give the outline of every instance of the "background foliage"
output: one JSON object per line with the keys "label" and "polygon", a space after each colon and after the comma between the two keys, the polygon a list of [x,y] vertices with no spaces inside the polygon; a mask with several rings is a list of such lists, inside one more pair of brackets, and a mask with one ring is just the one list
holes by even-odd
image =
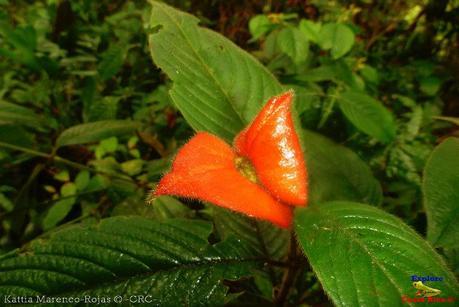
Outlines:
{"label": "background foliage", "polygon": [[[372,281],[384,287],[385,297],[378,296],[379,304],[400,303],[401,294],[412,295],[409,274],[440,274],[450,281],[442,290],[451,296],[459,292],[454,276],[459,271],[457,214],[459,202],[458,162],[459,112],[459,4],[456,0],[426,1],[166,1],[172,5],[196,16],[186,15],[168,6],[137,1],[2,1],[0,9],[0,293],[67,295],[73,294],[150,293],[162,304],[208,305],[273,302],[282,305],[375,303],[375,297],[365,292]],[[284,88],[293,88],[296,93],[296,111],[303,130],[302,137],[310,175],[311,209],[297,212],[295,227],[299,242],[310,263],[289,245],[289,233],[265,224],[199,202],[160,197],[147,206],[144,198],[170,164],[175,151],[198,130],[207,130],[229,141],[251,120],[266,99]],[[351,282],[349,276],[363,276],[374,267],[378,263],[374,276]],[[323,262],[323,253],[336,260],[335,267]],[[331,255],[338,243],[348,254]],[[293,263],[295,276],[284,275],[289,263]],[[398,261],[400,249],[408,259]],[[347,210],[356,216],[346,219]],[[375,234],[370,229],[381,226]]]}

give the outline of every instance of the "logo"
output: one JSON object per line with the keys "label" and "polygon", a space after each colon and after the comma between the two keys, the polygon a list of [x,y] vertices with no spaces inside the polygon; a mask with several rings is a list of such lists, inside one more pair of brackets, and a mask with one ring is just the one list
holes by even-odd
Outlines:
{"label": "logo", "polygon": [[[405,295],[402,296],[402,302],[407,304],[418,303],[453,303],[457,300],[453,297],[440,297],[442,291],[438,288],[441,288],[441,284],[444,280],[444,277],[432,276],[422,276],[412,275],[410,279],[411,283],[413,287],[414,295],[413,297]],[[425,283],[427,282],[431,283],[428,285]],[[434,285],[432,283],[438,283]]]}
{"label": "logo", "polygon": [[431,297],[439,295],[441,292],[441,290],[429,287],[425,285],[424,285],[422,281],[415,281],[417,282],[413,282],[413,287],[419,291],[416,292],[416,296],[429,297]]}

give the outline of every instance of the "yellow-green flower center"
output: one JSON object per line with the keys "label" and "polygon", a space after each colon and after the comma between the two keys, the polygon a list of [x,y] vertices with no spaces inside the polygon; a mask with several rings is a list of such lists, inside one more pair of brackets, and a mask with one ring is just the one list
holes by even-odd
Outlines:
{"label": "yellow-green flower center", "polygon": [[235,160],[236,169],[246,178],[250,181],[254,183],[258,183],[258,179],[257,178],[255,169],[251,162],[247,159],[243,157],[237,157]]}

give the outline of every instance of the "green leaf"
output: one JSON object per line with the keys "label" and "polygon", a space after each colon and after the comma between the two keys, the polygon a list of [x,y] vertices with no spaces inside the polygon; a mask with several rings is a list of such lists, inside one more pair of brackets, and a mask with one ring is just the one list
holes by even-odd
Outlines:
{"label": "green leaf", "polygon": [[364,65],[360,71],[359,71],[363,78],[370,83],[377,84],[379,83],[379,77],[378,70],[368,65]]}
{"label": "green leaf", "polygon": [[30,133],[20,125],[3,125],[0,121],[0,142],[2,142],[28,148],[33,147],[34,139],[34,135]]}
{"label": "green leaf", "polygon": [[139,128],[140,124],[137,122],[126,120],[108,120],[104,121],[100,121],[82,124],[71,127],[63,131],[56,140],[56,146],[62,146],[80,144],[99,141],[110,137],[130,133]]}
{"label": "green leaf", "polygon": [[446,121],[454,124],[459,126],[459,117],[453,117],[439,116],[435,116],[432,118],[436,119]]}
{"label": "green leaf", "polygon": [[299,27],[300,31],[305,35],[307,39],[317,44],[320,40],[320,35],[321,27],[322,27],[321,23],[317,23],[310,20],[304,19],[303,18],[300,22]]}
{"label": "green leaf", "polygon": [[322,28],[320,32],[320,39],[319,43],[322,48],[326,50],[331,49],[331,54],[334,59],[337,59],[343,56],[348,52],[349,52],[354,44],[355,36],[352,30],[347,26],[343,24],[337,23],[326,23]]}
{"label": "green leaf", "polygon": [[77,190],[77,186],[72,182],[68,182],[61,187],[61,192],[60,194],[63,199],[59,200],[53,204],[47,213],[43,221],[43,228],[46,230],[51,229],[64,219],[71,210],[76,201],[76,197],[68,197],[74,195],[75,195]]}
{"label": "green leaf", "polygon": [[303,132],[303,142],[305,150],[306,165],[308,170],[309,184],[309,200],[311,204],[315,204],[327,201],[338,200],[345,200],[363,202],[378,205],[382,200],[382,192],[380,184],[373,176],[369,167],[360,159],[358,155],[346,147],[339,145],[319,134],[305,130]]}
{"label": "green leaf", "polygon": [[94,121],[109,120],[115,119],[118,111],[119,103],[121,96],[106,96],[99,99],[93,100],[87,108],[86,113],[86,120],[92,122]]}
{"label": "green leaf", "polygon": [[176,218],[180,217],[181,218],[190,217],[192,214],[192,210],[179,201],[172,197],[166,196],[162,196],[160,197],[156,197],[153,201],[151,205],[154,214],[153,214],[156,219],[162,221],[172,218]]}
{"label": "green leaf", "polygon": [[83,170],[79,172],[74,181],[78,191],[84,191],[89,184],[90,180],[90,175],[89,171],[85,170]]}
{"label": "green leaf", "polygon": [[459,217],[459,138],[448,138],[438,146],[434,150],[427,162],[425,168],[423,182],[424,204],[427,215],[427,238],[434,246],[445,247],[459,247],[459,225],[458,221]]}
{"label": "green leaf", "polygon": [[253,250],[255,254],[262,256],[268,259],[279,259],[285,256],[289,241],[289,232],[284,229],[274,226],[270,223],[256,220],[252,218],[236,213],[232,211],[214,206],[212,206],[212,214],[217,231],[224,240],[232,236],[233,236],[248,243],[248,244]]}
{"label": "green leaf", "polygon": [[98,69],[98,73],[102,80],[107,80],[116,75],[121,68],[123,64],[126,53],[126,49],[116,45],[112,46],[106,51],[102,54],[102,58],[99,64]]}
{"label": "green leaf", "polygon": [[194,129],[208,131],[229,141],[251,121],[268,98],[281,92],[281,86],[268,70],[250,55],[219,34],[204,28],[198,27],[198,19],[159,2],[151,2],[152,8],[150,27],[158,31],[149,36],[151,53],[154,61],[174,82],[170,92],[172,100],[188,122]]}
{"label": "green leaf", "polygon": [[223,283],[224,279],[235,280],[247,275],[252,267],[257,266],[260,261],[248,255],[244,245],[234,240],[220,243],[210,246],[207,239],[212,230],[211,223],[185,220],[172,220],[164,223],[160,223],[140,217],[116,217],[107,219],[96,225],[89,227],[72,227],[52,234],[49,239],[33,241],[31,245],[0,260],[0,293],[7,295],[47,295],[71,297],[97,296],[110,297],[122,295],[128,300],[131,295],[151,295],[154,305],[169,306],[216,306],[223,305],[228,289]]}
{"label": "green leaf", "polygon": [[130,176],[134,176],[137,175],[142,172],[145,161],[141,159],[131,159],[133,160],[126,161],[122,163],[121,164],[121,170]]}
{"label": "green leaf", "polygon": [[0,100],[0,123],[11,123],[15,124],[22,125],[34,128],[39,128],[44,126],[44,120],[32,110],[28,108],[12,103]]}
{"label": "green leaf", "polygon": [[249,30],[252,36],[252,40],[256,40],[261,37],[265,34],[270,30],[271,30],[273,26],[270,21],[268,17],[265,15],[257,15],[250,19],[249,24]]}
{"label": "green leaf", "polygon": [[396,134],[396,126],[392,114],[377,100],[361,92],[350,90],[339,95],[338,99],[340,108],[348,120],[358,129],[382,142],[387,143],[393,140]]}
{"label": "green leaf", "polygon": [[429,76],[424,78],[423,78],[419,81],[420,85],[420,90],[426,94],[430,96],[433,96],[437,93],[441,86],[441,80],[437,77],[433,76]]}
{"label": "green leaf", "polygon": [[374,207],[350,202],[332,202],[297,210],[295,218],[295,228],[298,240],[325,291],[337,306],[403,306],[402,296],[414,297],[417,291],[412,285],[411,275],[443,277],[443,283],[427,283],[427,285],[442,290],[441,297],[455,296],[459,291],[459,286],[454,276],[448,269],[443,260],[427,242],[399,219]]}
{"label": "green leaf", "polygon": [[280,50],[291,58],[295,64],[300,64],[306,60],[309,52],[309,44],[306,38],[301,31],[294,27],[286,27],[279,32],[276,43],[278,44]]}

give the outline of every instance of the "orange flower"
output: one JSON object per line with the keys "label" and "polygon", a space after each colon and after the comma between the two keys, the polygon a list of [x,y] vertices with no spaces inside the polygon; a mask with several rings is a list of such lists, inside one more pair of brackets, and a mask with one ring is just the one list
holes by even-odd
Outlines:
{"label": "orange flower", "polygon": [[293,97],[293,92],[289,91],[283,94],[270,99],[251,124],[236,137],[234,143],[234,149],[217,137],[205,132],[199,132],[185,145],[180,149],[173,163],[171,171],[162,178],[155,191],[153,196],[166,195],[173,195],[192,198],[210,202],[222,207],[246,214],[250,216],[269,221],[281,227],[286,228],[290,226],[292,219],[292,206],[305,206],[307,202],[307,174],[303,155],[297,135],[294,128],[291,112]]}

